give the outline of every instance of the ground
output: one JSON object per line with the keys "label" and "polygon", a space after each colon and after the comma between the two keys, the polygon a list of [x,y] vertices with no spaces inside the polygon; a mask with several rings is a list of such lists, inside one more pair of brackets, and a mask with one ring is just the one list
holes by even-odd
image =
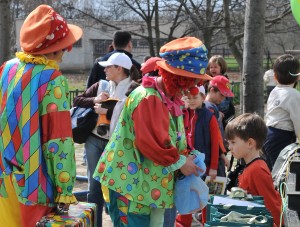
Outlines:
{"label": "ground", "polygon": [[[75,148],[76,166],[77,170],[76,168],[77,175],[83,176],[87,176],[87,171],[86,166],[82,165],[83,159],[83,145],[77,144],[75,144]],[[87,183],[85,182],[76,181],[74,189],[74,192],[82,191],[86,191],[88,188]],[[109,216],[104,211],[103,213],[103,227],[113,227],[113,225]]]}

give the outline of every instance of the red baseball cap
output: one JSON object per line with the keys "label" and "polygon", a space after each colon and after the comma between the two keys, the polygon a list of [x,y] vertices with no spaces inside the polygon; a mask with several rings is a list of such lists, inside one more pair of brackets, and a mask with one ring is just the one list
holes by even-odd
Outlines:
{"label": "red baseball cap", "polygon": [[142,64],[141,70],[143,75],[147,73],[149,73],[153,71],[155,71],[156,63],[157,61],[161,61],[164,59],[157,57],[152,57],[150,58],[146,61],[146,62]]}
{"label": "red baseball cap", "polygon": [[230,87],[230,83],[228,79],[224,76],[219,75],[214,77],[209,81],[210,85],[215,87],[219,89],[222,95],[224,95],[226,97],[234,97],[234,95],[231,90]]}

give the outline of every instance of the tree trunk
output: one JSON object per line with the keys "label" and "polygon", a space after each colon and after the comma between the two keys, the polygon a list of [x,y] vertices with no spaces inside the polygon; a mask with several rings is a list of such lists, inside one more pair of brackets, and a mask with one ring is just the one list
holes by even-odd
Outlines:
{"label": "tree trunk", "polygon": [[10,15],[10,7],[9,0],[0,0],[0,54],[0,65],[6,61],[10,58],[10,37],[9,39],[10,31],[10,25],[9,21]]}
{"label": "tree trunk", "polygon": [[263,64],[265,23],[265,18],[266,0],[247,0],[246,3],[245,24],[244,47],[243,59],[244,59],[243,65],[242,80],[242,100],[241,104],[242,108],[242,113],[251,112],[255,112],[262,117],[264,116],[264,99],[263,76]]}
{"label": "tree trunk", "polygon": [[159,56],[161,42],[160,44],[160,35],[159,18],[159,11],[158,0],[155,0],[154,10],[155,18],[154,16],[155,20],[155,27],[156,43],[156,56]]}

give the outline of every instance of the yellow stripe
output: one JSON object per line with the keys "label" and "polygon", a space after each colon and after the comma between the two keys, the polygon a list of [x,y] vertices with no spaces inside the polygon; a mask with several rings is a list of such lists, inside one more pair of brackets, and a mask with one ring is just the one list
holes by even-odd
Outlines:
{"label": "yellow stripe", "polygon": [[22,77],[25,66],[24,64],[17,72],[15,76],[14,84],[14,88],[16,85]]}
{"label": "yellow stripe", "polygon": [[7,123],[4,129],[2,134],[3,140],[3,145],[5,149],[11,140],[11,134],[10,129]]}
{"label": "yellow stripe", "polygon": [[27,103],[22,112],[22,126],[23,128],[25,124],[29,121],[30,117],[30,103],[31,102]]}
{"label": "yellow stripe", "polygon": [[30,175],[35,171],[36,171],[39,166],[38,163],[39,152],[37,149],[31,157],[30,156],[29,165],[30,169],[29,172],[30,170],[29,175]]}

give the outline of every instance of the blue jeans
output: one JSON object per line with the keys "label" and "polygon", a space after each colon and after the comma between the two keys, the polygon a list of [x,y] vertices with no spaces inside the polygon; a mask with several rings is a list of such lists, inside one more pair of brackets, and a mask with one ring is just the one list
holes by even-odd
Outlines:
{"label": "blue jeans", "polygon": [[163,227],[174,227],[176,216],[176,207],[174,206],[173,208],[169,208],[165,209],[164,218],[164,223]]}
{"label": "blue jeans", "polygon": [[264,143],[263,148],[263,152],[265,156],[266,161],[271,171],[272,171],[274,165],[280,153],[284,148],[292,143],[296,142],[296,138],[295,133],[294,131],[288,131],[271,127],[269,125],[268,130],[267,137]]}
{"label": "blue jeans", "polygon": [[96,203],[97,205],[97,227],[102,227],[102,214],[104,202],[101,186],[100,182],[93,179],[93,174],[95,170],[101,155],[108,141],[100,138],[95,137],[97,136],[90,135],[92,136],[89,136],[85,143],[84,148],[86,153],[87,163],[88,187],[89,192],[87,196],[87,201],[92,203]]}

